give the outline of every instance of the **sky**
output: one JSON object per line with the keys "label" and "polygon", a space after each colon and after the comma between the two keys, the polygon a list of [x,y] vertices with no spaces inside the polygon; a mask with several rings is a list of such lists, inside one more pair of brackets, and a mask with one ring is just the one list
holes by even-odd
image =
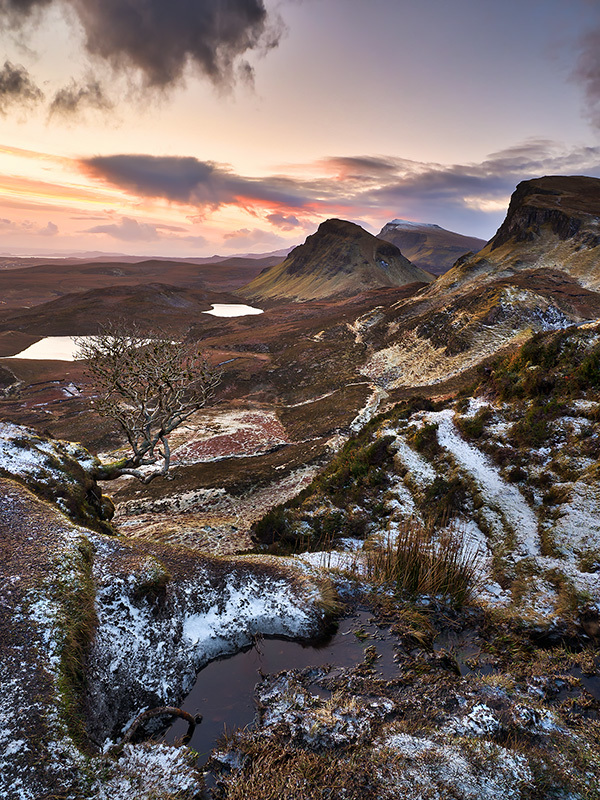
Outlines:
{"label": "sky", "polygon": [[583,174],[600,177],[600,0],[271,0],[0,0],[0,253],[51,254],[99,251],[182,257],[268,252],[300,243],[328,217],[349,219],[376,233],[392,218],[426,222],[488,240],[503,220],[510,195],[519,181],[550,174]]}

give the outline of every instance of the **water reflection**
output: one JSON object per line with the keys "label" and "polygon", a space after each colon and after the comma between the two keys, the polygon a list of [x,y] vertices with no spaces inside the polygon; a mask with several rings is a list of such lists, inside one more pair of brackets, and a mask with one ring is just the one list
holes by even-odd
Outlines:
{"label": "water reflection", "polygon": [[95,338],[93,337],[51,336],[40,340],[14,356],[9,357],[13,358],[39,360],[51,360],[74,361],[79,347],[75,343],[76,338],[82,340]]}
{"label": "water reflection", "polygon": [[[398,669],[393,657],[395,638],[379,628],[371,621],[372,615],[366,611],[359,611],[353,616],[342,620],[336,634],[320,646],[307,646],[297,642],[278,639],[262,639],[252,648],[227,658],[211,662],[198,673],[196,683],[180,708],[192,714],[201,713],[204,720],[196,728],[189,745],[200,754],[200,763],[204,763],[222,732],[245,727],[253,722],[256,709],[254,703],[254,687],[261,679],[261,674],[275,674],[283,670],[298,669],[329,664],[333,666],[350,667],[364,661],[364,648],[375,644],[380,657],[376,662],[374,669],[388,679],[398,674]],[[172,725],[165,737],[169,743],[184,735],[187,729],[187,723],[179,721]],[[321,694],[316,686],[313,693]]]}
{"label": "water reflection", "polygon": [[212,309],[201,313],[211,314],[215,316],[224,317],[234,317],[238,316],[262,314],[264,310],[243,304],[218,304],[212,304]]}

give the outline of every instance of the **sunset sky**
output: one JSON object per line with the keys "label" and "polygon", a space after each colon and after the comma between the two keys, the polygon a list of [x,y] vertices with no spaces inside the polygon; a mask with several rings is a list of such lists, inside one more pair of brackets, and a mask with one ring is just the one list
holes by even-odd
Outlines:
{"label": "sunset sky", "polygon": [[594,0],[263,0],[0,0],[2,52],[0,56],[0,253],[116,252],[145,255],[202,256],[240,252],[265,252],[299,243],[325,219],[334,216],[356,221],[375,233],[393,217],[430,222],[464,233],[490,239],[503,218],[511,192],[520,180],[547,174],[585,174],[600,177],[600,2]]}

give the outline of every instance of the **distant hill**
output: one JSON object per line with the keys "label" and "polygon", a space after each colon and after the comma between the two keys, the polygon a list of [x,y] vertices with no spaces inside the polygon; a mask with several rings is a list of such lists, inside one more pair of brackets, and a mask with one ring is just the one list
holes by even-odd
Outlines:
{"label": "distant hill", "polygon": [[18,269],[0,269],[0,313],[7,309],[39,304],[73,292],[113,286],[138,285],[144,286],[153,283],[161,283],[193,289],[204,289],[216,292],[228,292],[245,285],[265,268],[280,262],[281,258],[276,256],[260,258],[231,257],[215,263],[198,264],[180,260],[148,259],[135,263],[115,262],[94,262],[74,263],[67,261],[46,262],[38,265],[31,265]]}
{"label": "distant hill", "polygon": [[265,271],[236,293],[246,298],[283,299],[299,301],[338,296],[351,296],[367,290],[388,286],[401,286],[416,282],[430,283],[432,277],[405,258],[396,246],[373,236],[356,224],[338,219],[330,219],[320,225],[316,233],[308,237],[305,243],[295,248],[283,262]]}
{"label": "distant hill", "polygon": [[232,295],[191,289],[158,283],[152,283],[147,285],[113,286],[72,293],[28,309],[13,309],[0,316],[0,332],[7,331],[23,332],[46,336],[53,335],[84,335],[97,333],[100,325],[110,319],[135,321],[141,326],[159,326],[167,329],[185,327],[198,320],[198,315],[210,309],[213,303],[234,303],[238,301]]}
{"label": "distant hill", "polygon": [[399,219],[395,219],[384,226],[377,237],[394,244],[400,249],[404,256],[417,266],[435,275],[441,275],[453,266],[457,259],[469,252],[477,252],[487,244],[484,240],[449,231],[435,224],[415,222]]}

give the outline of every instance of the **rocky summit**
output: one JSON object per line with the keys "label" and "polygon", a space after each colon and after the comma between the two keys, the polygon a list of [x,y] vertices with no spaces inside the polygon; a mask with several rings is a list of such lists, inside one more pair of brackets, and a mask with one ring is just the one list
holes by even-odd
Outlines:
{"label": "rocky summit", "polygon": [[484,240],[449,231],[435,224],[409,221],[401,219],[395,219],[385,225],[377,236],[381,239],[390,242],[398,247],[401,251],[414,265],[435,275],[441,275],[450,269],[458,259],[469,253],[475,253],[482,249],[486,244]]}
{"label": "rocky summit", "polygon": [[559,271],[566,274],[588,289],[600,289],[600,179],[581,176],[547,176],[520,183],[512,195],[506,218],[496,234],[480,252],[461,261],[436,284],[436,291],[445,292],[459,288],[470,282],[487,281],[529,270],[540,269]]}
{"label": "rocky summit", "polygon": [[336,296],[352,296],[368,290],[389,286],[402,286],[416,282],[429,283],[433,277],[409,261],[394,244],[381,241],[354,223],[337,219],[330,219],[320,225],[316,233],[308,237],[304,244],[294,249],[283,262],[265,271],[237,293],[244,297],[258,299],[285,299],[297,301],[319,299]]}

